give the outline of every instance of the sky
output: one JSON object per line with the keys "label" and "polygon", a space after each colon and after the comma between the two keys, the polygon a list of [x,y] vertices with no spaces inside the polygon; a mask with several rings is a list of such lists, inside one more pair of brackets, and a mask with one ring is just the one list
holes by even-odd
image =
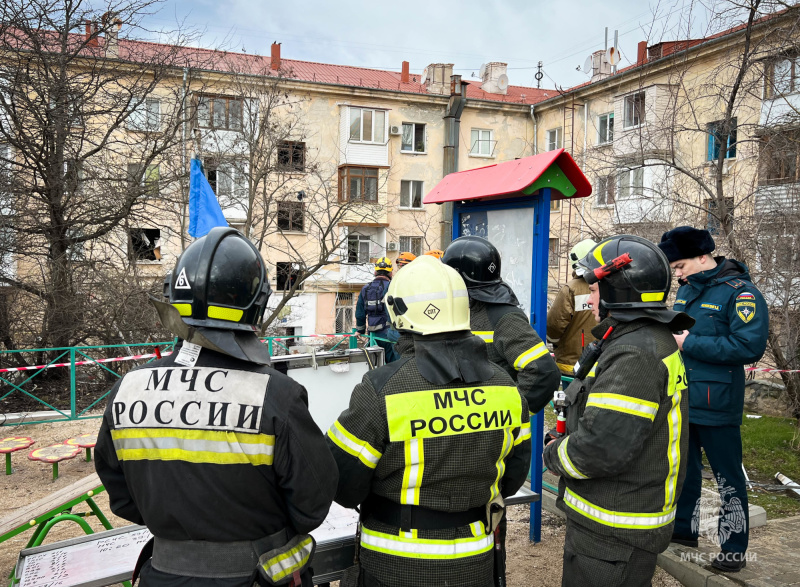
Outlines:
{"label": "sky", "polygon": [[399,2],[298,0],[164,0],[158,13],[145,17],[141,25],[152,35],[181,26],[193,29],[198,33],[192,45],[268,55],[272,41],[282,42],[281,54],[284,58],[399,71],[403,60],[410,61],[411,73],[420,73],[429,63],[454,63],[454,71],[468,79],[478,75],[480,64],[491,61],[507,62],[510,85],[536,87],[537,62],[543,61],[542,88],[568,87],[588,81],[588,75],[578,70],[593,51],[604,48],[604,28],[609,27],[609,47],[613,44],[614,30],[619,30],[620,68],[635,61],[638,42],[650,38],[650,42],[687,37],[689,28],[696,34],[707,26],[702,9],[692,0],[647,1],[637,0],[566,0],[546,2],[539,0],[403,0]]}

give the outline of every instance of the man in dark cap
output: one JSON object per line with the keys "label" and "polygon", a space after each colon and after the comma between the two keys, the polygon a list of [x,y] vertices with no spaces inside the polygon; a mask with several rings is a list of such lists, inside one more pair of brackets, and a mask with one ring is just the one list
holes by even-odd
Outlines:
{"label": "man in dark cap", "polygon": [[743,365],[758,361],[765,351],[768,331],[768,310],[762,295],[752,282],[746,266],[742,262],[710,255],[716,246],[709,232],[683,225],[663,234],[659,247],[666,254],[680,286],[674,308],[685,312],[697,321],[692,328],[673,335],[683,354],[689,385],[689,448],[686,478],[678,504],[676,523],[672,541],[689,546],[697,546],[701,492],[701,449],[704,450],[715,476],[722,499],[717,537],[722,551],[712,563],[713,567],[733,573],[744,567],[749,531],[748,502],[743,469],[740,427],[742,421],[745,375]]}

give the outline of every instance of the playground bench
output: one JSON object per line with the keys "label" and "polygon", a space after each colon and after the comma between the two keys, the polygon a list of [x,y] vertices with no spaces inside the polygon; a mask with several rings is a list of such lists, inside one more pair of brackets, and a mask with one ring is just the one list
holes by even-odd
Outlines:
{"label": "playground bench", "polygon": [[[28,545],[29,548],[39,538],[43,539],[50,527],[59,521],[68,519],[79,524],[87,534],[92,532],[82,517],[94,514],[106,529],[111,529],[112,526],[92,498],[104,490],[97,474],[92,474],[27,506],[17,509],[10,515],[0,520],[0,543],[38,525],[36,530]],[[71,509],[85,501],[92,513],[80,514],[71,514]]]}

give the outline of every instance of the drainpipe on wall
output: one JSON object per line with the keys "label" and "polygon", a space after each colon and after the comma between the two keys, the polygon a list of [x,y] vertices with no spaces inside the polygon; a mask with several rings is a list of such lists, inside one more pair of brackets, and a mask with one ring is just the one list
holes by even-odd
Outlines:
{"label": "drainpipe on wall", "polygon": [[[586,168],[587,152],[588,115],[588,99],[584,104],[584,134],[583,147],[582,166],[584,170]],[[584,223],[585,202],[586,198],[581,198],[581,212],[580,235],[580,239],[584,240],[584,229],[585,221]]]}
{"label": "drainpipe on wall", "polygon": [[537,121],[535,117],[535,105],[532,104],[530,107],[530,114],[533,121],[533,155],[538,154],[537,141],[537,129],[538,131]]}
{"label": "drainpipe on wall", "polygon": [[[443,175],[445,176],[458,170],[460,126],[460,119],[466,104],[466,90],[467,84],[461,81],[461,75],[451,75],[451,90],[446,114],[444,118],[444,128]],[[442,207],[443,216],[440,233],[441,249],[445,249],[452,240],[452,221],[453,207],[452,203],[445,203]]]}
{"label": "drainpipe on wall", "polygon": [[[185,173],[187,169],[187,155],[186,151],[187,131],[187,117],[186,102],[187,94],[188,68],[183,68],[182,100],[183,113],[182,128],[182,152],[181,156],[182,164],[182,169]],[[186,225],[186,220],[188,208],[188,195],[185,196],[183,204],[183,212],[181,216],[181,233],[180,237],[181,241],[181,252],[185,249],[186,245],[185,241]]]}

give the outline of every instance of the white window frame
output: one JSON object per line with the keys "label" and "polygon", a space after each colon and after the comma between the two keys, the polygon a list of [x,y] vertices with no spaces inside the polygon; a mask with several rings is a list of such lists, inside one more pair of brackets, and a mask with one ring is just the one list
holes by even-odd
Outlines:
{"label": "white window frame", "polygon": [[[469,156],[473,157],[494,158],[494,149],[496,142],[493,137],[494,137],[493,130],[489,129],[473,128],[471,129],[470,140],[471,142],[470,147]],[[486,153],[481,152],[484,144],[487,146],[488,152]],[[475,139],[475,133],[477,133],[477,139]]]}
{"label": "white window frame", "polygon": [[[644,177],[645,167],[636,167],[634,168],[625,168],[618,170],[616,179],[617,183],[617,190],[615,196],[615,201],[626,200],[644,196]],[[639,192],[634,194],[633,190],[639,187]],[[639,176],[642,182],[636,183]]]}
{"label": "white window frame", "polygon": [[556,237],[550,237],[548,241],[548,268],[553,269],[558,269],[560,266],[561,257],[560,248],[560,239]]}
{"label": "white window frame", "polygon": [[422,256],[423,238],[420,236],[412,236],[399,236],[399,246],[400,252],[410,252],[417,256]]}
{"label": "white window frame", "polygon": [[[386,123],[388,119],[387,111],[383,109],[367,108],[364,107],[350,106],[348,112],[349,119],[348,140],[351,143],[358,143],[384,145],[387,144],[386,129]],[[372,121],[371,136],[369,140],[364,140],[364,119],[363,112],[368,111],[372,113]],[[359,138],[357,139],[352,137],[354,115],[354,111],[358,111],[359,123]],[[383,124],[381,130],[381,140],[375,140],[375,131],[378,126],[376,123],[376,115],[378,112],[383,119]]]}
{"label": "white window frame", "polygon": [[556,150],[562,147],[562,127],[556,127],[558,128],[551,129],[546,132],[546,143],[547,151],[551,151]]}
{"label": "white window frame", "polygon": [[161,124],[161,102],[159,98],[151,97],[146,97],[135,107],[131,111],[127,120],[127,129],[142,132],[151,132],[160,130]]}
{"label": "white window frame", "polygon": [[[616,192],[618,180],[616,174],[596,176],[595,203],[595,208],[610,208],[614,206],[614,201],[616,201]],[[609,188],[614,189],[613,201],[609,203],[608,200],[608,194]],[[600,200],[601,193],[603,196],[603,203]]]}
{"label": "white window frame", "polygon": [[[360,265],[369,263],[371,259],[372,245],[372,237],[369,235],[364,235],[356,233],[349,233],[347,236],[346,252],[347,250],[347,263],[350,264]],[[350,251],[350,244],[351,240],[358,241],[358,247],[357,258],[355,262],[351,262],[349,259]],[[366,244],[366,260],[362,260],[362,254],[364,251],[364,244]]]}
{"label": "white window frame", "polygon": [[[613,134],[614,112],[610,112],[597,116],[597,146],[611,144],[613,141]],[[606,132],[604,137],[601,129],[604,118],[606,123]]]}
{"label": "white window frame", "polygon": [[[427,154],[427,125],[423,123],[403,122],[401,128],[403,131],[401,135],[401,148],[400,152],[406,154]],[[405,126],[411,126],[411,149],[403,149],[403,138],[405,135]],[[419,151],[414,148],[417,141],[416,131],[418,126],[422,126],[422,140],[423,150]]]}
{"label": "white window frame", "polygon": [[[215,170],[217,174],[215,194],[226,219],[232,220],[247,219],[247,176],[246,169],[247,163],[243,161],[234,161],[230,159],[223,159],[216,162]],[[220,171],[229,178],[230,191],[226,187],[225,191],[220,190],[220,182],[219,175]],[[208,180],[209,166],[208,157],[203,161],[203,172]]]}
{"label": "white window frame", "polygon": [[[401,180],[400,201],[399,209],[404,210],[425,210],[424,205],[422,202],[424,195],[424,182],[420,180]],[[419,186],[420,204],[419,206],[413,206],[413,186]],[[403,204],[404,194],[407,199],[407,205]],[[405,187],[408,191],[404,192]]]}
{"label": "white window frame", "polygon": [[[623,99],[623,128],[628,129],[639,127],[646,123],[646,92],[642,90],[626,95]],[[639,120],[635,121],[636,107],[636,100],[641,95],[641,108],[639,112]],[[631,116],[629,118],[629,107]]]}

